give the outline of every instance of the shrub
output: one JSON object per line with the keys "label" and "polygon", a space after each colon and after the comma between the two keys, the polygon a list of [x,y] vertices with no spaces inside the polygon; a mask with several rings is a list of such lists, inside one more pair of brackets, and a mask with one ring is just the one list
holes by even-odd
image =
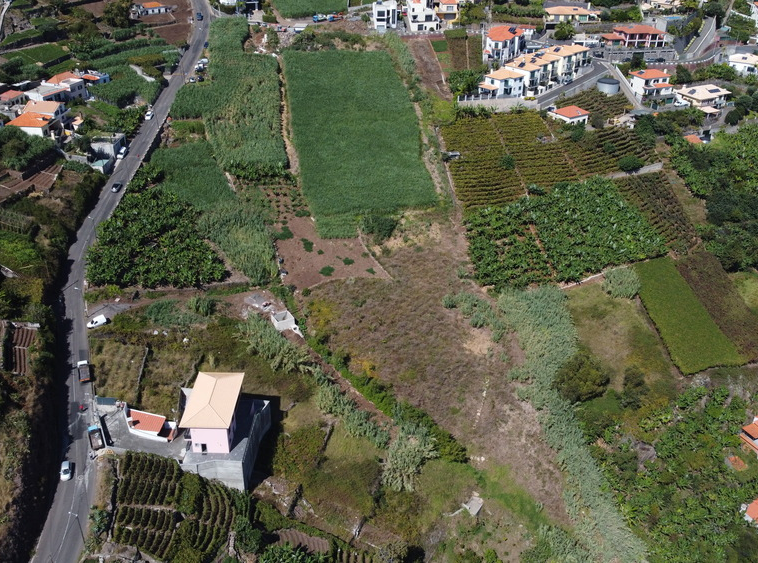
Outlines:
{"label": "shrub", "polygon": [[608,373],[603,368],[595,357],[586,349],[581,349],[557,371],[555,382],[555,386],[567,400],[573,403],[585,401],[603,394],[610,380]]}
{"label": "shrub", "polygon": [[614,298],[626,298],[631,299],[639,292],[640,286],[640,280],[635,270],[628,267],[620,267],[609,270],[605,273],[605,278],[602,287],[604,291]]}
{"label": "shrub", "polygon": [[515,160],[513,156],[509,154],[504,154],[500,160],[500,166],[505,170],[511,170],[515,168]]}
{"label": "shrub", "polygon": [[649,389],[645,382],[644,373],[635,365],[626,367],[624,374],[623,387],[623,393],[621,397],[621,404],[625,407],[637,408],[640,406],[642,399],[649,391]]}
{"label": "shrub", "polygon": [[187,301],[187,308],[194,313],[200,315],[207,317],[213,314],[216,308],[216,300],[203,296],[194,296]]}
{"label": "shrub", "polygon": [[329,277],[334,273],[334,267],[330,266],[324,266],[319,272],[320,274],[324,276]]}
{"label": "shrub", "polygon": [[618,160],[618,165],[619,169],[625,172],[630,172],[636,170],[638,170],[644,166],[644,161],[636,156],[632,155],[628,155],[623,157]]}
{"label": "shrub", "polygon": [[371,214],[363,217],[360,227],[363,233],[372,235],[375,244],[380,244],[391,237],[399,221],[391,217]]}
{"label": "shrub", "polygon": [[383,467],[382,484],[396,491],[413,491],[415,484],[415,476],[419,473],[422,466],[427,460],[438,456],[435,446],[435,442],[426,428],[412,424],[403,424],[397,437],[390,445]]}

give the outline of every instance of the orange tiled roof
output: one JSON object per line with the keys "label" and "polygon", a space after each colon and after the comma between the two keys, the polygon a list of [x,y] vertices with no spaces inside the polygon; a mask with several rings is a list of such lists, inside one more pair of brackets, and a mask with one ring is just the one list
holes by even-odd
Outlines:
{"label": "orange tiled roof", "polygon": [[663,78],[667,78],[671,77],[671,75],[659,70],[655,69],[648,69],[644,70],[640,70],[632,72],[630,74],[646,80],[648,79]]}
{"label": "orange tiled roof", "polygon": [[24,94],[23,93],[23,92],[16,90],[8,90],[0,95],[0,101],[7,101],[12,100]]}
{"label": "orange tiled roof", "polygon": [[753,520],[754,520],[758,519],[758,499],[756,499],[747,507],[746,514]]}
{"label": "orange tiled roof", "polygon": [[46,83],[51,84],[59,84],[65,80],[70,79],[77,79],[80,77],[75,74],[71,72],[64,72],[53,76],[45,81]]}
{"label": "orange tiled roof", "polygon": [[28,112],[22,114],[6,124],[10,126],[25,127],[36,127],[41,128],[49,124],[51,120],[49,116],[33,112]]}
{"label": "orange tiled roof", "polygon": [[754,439],[758,439],[758,425],[754,420],[754,422],[742,427],[742,431]]}
{"label": "orange tiled roof", "polygon": [[690,134],[683,137],[684,139],[693,144],[703,144],[702,140],[698,135],[694,134]]}
{"label": "orange tiled roof", "polygon": [[614,27],[612,31],[628,35],[637,34],[664,35],[664,32],[654,27],[646,25],[632,25],[628,26],[624,26]]}
{"label": "orange tiled roof", "polygon": [[747,465],[742,459],[737,456],[729,456],[728,460],[733,469],[737,471],[743,471],[747,469]]}
{"label": "orange tiled roof", "polygon": [[165,7],[163,5],[158,2],[148,2],[141,4],[144,9]]}
{"label": "orange tiled roof", "polygon": [[134,429],[147,432],[153,432],[158,433],[162,429],[166,419],[162,416],[132,409],[129,409],[129,415],[132,419],[131,425]]}
{"label": "orange tiled roof", "polygon": [[572,105],[554,110],[553,113],[568,118],[575,118],[579,117],[588,116],[590,112],[579,107],[575,105]]}
{"label": "orange tiled roof", "polygon": [[493,28],[489,31],[488,36],[491,40],[496,41],[509,41],[515,37],[523,35],[524,31],[521,29],[517,28],[514,33],[511,33],[510,30],[513,26],[498,26]]}

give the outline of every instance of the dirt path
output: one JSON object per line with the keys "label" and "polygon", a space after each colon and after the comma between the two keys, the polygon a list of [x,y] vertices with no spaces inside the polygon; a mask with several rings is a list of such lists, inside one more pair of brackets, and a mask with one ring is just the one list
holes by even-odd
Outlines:
{"label": "dirt path", "polygon": [[452,101],[452,95],[445,81],[440,64],[427,38],[413,38],[407,39],[407,43],[414,57],[423,85],[445,101]]}

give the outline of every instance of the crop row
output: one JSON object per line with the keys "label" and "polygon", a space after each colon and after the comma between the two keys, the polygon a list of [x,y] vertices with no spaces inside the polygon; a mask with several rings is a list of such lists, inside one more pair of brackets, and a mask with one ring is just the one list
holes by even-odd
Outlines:
{"label": "crop row", "polygon": [[695,294],[670,259],[665,257],[638,264],[635,267],[641,282],[640,297],[650,317],[655,324],[670,353],[672,360],[684,374],[692,374],[713,366],[730,365],[739,365],[745,362],[735,346],[717,326]]}
{"label": "crop row", "polygon": [[114,539],[117,543],[136,546],[142,550],[153,555],[159,560],[168,561],[167,555],[174,534],[161,530],[139,527],[126,527],[117,525],[114,531]]}
{"label": "crop row", "polygon": [[622,93],[609,96],[594,88],[593,89],[585,90],[573,96],[569,97],[559,98],[556,103],[556,107],[565,107],[571,105],[575,105],[590,112],[592,114],[598,113],[602,115],[604,119],[608,119],[612,117],[623,113],[628,103],[626,96]]}
{"label": "crop row", "polygon": [[626,204],[611,181],[595,178],[585,182],[557,186],[544,197],[523,198],[515,203],[499,208],[487,208],[474,211],[467,218],[470,251],[480,282],[501,287],[508,285],[522,286],[548,278],[552,275],[559,281],[577,281],[589,273],[601,271],[605,266],[640,260],[664,252],[663,242],[636,209]]}
{"label": "crop row", "polygon": [[160,476],[155,479],[145,478],[145,475],[134,475],[122,477],[119,483],[117,491],[117,501],[121,504],[154,505],[169,505],[174,499],[177,487],[176,481]]}
{"label": "crop row", "polygon": [[717,258],[707,251],[694,252],[677,262],[677,270],[687,282],[719,328],[737,347],[741,353],[751,360],[758,358],[758,316],[748,308],[737,289]]}
{"label": "crop row", "polygon": [[661,172],[632,176],[628,176],[615,181],[624,197],[639,208],[644,215],[671,248],[679,252],[683,252],[691,248],[696,239],[696,234],[693,226],[685,214],[681,204],[674,194],[665,173]]}
{"label": "crop row", "polygon": [[125,527],[132,526],[136,527],[138,526],[163,531],[172,530],[180,518],[178,512],[141,507],[133,507],[128,505],[119,507],[116,516],[116,524]]}
{"label": "crop row", "polygon": [[210,49],[209,82],[186,85],[180,89],[171,110],[172,116],[178,118],[203,118],[216,158],[223,169],[242,177],[253,180],[282,175],[287,165],[287,158],[281,131],[281,106],[279,69],[277,60],[269,56],[250,54],[243,52],[243,43],[249,34],[246,20],[237,17],[213,21],[210,34]]}

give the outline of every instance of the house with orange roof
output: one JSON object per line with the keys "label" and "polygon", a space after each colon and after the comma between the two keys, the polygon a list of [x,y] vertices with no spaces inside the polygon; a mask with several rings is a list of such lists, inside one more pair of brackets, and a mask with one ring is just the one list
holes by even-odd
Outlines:
{"label": "house with orange roof", "polygon": [[172,422],[167,422],[166,417],[148,412],[133,409],[125,405],[123,412],[129,432],[142,438],[163,442],[171,442],[176,436],[176,423]]}
{"label": "house with orange roof", "polygon": [[433,0],[433,6],[437,15],[440,20],[448,23],[452,23],[458,20],[459,14],[459,0]]}
{"label": "house with orange roof", "polygon": [[28,112],[20,115],[6,124],[6,126],[12,126],[20,128],[21,130],[30,135],[44,137],[54,137],[54,133],[60,128],[60,124],[56,119],[46,115],[34,112]]}
{"label": "house with orange roof", "polygon": [[30,100],[41,101],[50,101],[65,102],[77,98],[85,98],[89,97],[85,82],[79,75],[71,72],[65,72],[53,76],[41,82],[39,86],[27,91],[27,95]]}
{"label": "house with orange roof", "polygon": [[4,92],[0,95],[0,105],[4,106],[9,108],[13,106],[25,103],[28,99],[25,93],[21,91],[12,89]]}
{"label": "house with orange roof", "polygon": [[260,441],[271,425],[269,401],[242,394],[241,389],[245,374],[241,372],[199,372],[193,387],[189,389],[183,388],[180,406],[181,415],[179,428],[184,430],[187,443],[181,467],[186,471],[191,471],[208,478],[217,478],[231,487],[245,490],[252,471]]}
{"label": "house with orange roof", "polygon": [[749,504],[741,504],[740,511],[743,515],[744,520],[754,525],[758,525],[755,520],[758,520],[758,498]]}
{"label": "house with orange roof", "polygon": [[656,69],[647,69],[630,72],[630,86],[638,100],[642,102],[653,102],[666,104],[673,103],[675,97],[673,87],[669,82],[670,74]]}
{"label": "house with orange roof", "polygon": [[584,23],[598,21],[600,14],[600,10],[592,10],[590,2],[585,5],[581,4],[562,5],[545,8],[544,23],[546,29],[554,29],[558,24],[563,22],[576,23]]}
{"label": "house with orange roof", "polygon": [[620,44],[627,48],[655,48],[664,47],[666,43],[666,36],[665,32],[649,25],[633,24],[634,25],[617,26],[613,28],[613,33],[621,37]]}
{"label": "house with orange roof", "polygon": [[758,455],[758,417],[754,417],[753,421],[749,424],[742,427],[739,437],[742,442],[743,449],[750,451]]}
{"label": "house with orange roof", "polygon": [[586,125],[589,119],[590,112],[574,105],[564,107],[555,109],[548,112],[548,115],[554,119],[562,121],[572,125]]}
{"label": "house with orange roof", "polygon": [[170,12],[172,8],[155,1],[151,1],[140,4],[134,4],[132,7],[132,11],[137,13],[140,16],[147,16],[161,14]]}
{"label": "house with orange roof", "polygon": [[510,59],[517,56],[525,50],[526,46],[526,30],[518,26],[495,26],[490,29],[485,38],[484,55],[486,63],[488,59],[499,60],[501,64]]}
{"label": "house with orange roof", "polygon": [[63,124],[69,120],[69,114],[68,109],[62,102],[48,101],[42,101],[30,100],[23,108],[22,113],[34,112],[45,115],[60,120]]}
{"label": "house with orange roof", "polygon": [[497,97],[519,97],[523,96],[525,75],[506,67],[504,67],[487,74],[483,77],[483,81],[479,83],[479,91],[480,95],[487,95]]}
{"label": "house with orange roof", "polygon": [[684,139],[692,144],[704,144],[704,141],[696,134],[691,134],[683,137]]}

